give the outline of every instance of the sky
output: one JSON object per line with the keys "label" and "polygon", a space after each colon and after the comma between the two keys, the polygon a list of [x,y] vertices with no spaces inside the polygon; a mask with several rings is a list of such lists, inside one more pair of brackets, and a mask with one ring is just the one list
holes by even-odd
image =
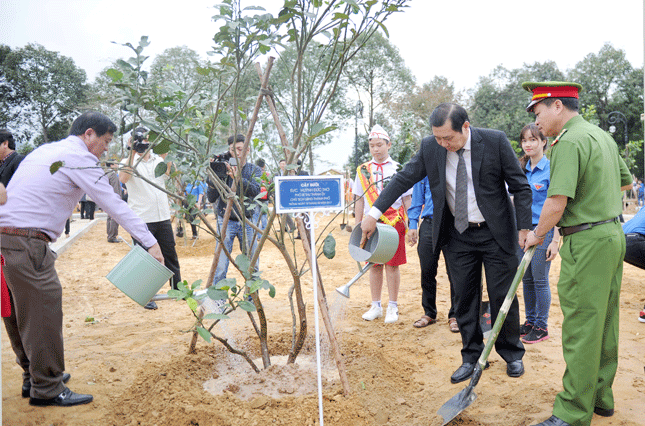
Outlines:
{"label": "sky", "polygon": [[[590,53],[597,53],[607,41],[615,48],[624,50],[633,67],[642,67],[645,49],[643,43],[644,0],[615,0],[611,2],[591,2],[587,0],[544,0],[537,2],[510,0],[497,0],[486,2],[479,0],[412,0],[404,13],[396,14],[386,22],[391,42],[396,46],[419,84],[431,81],[436,76],[444,76],[461,92],[474,88],[480,76],[487,76],[499,64],[510,70],[533,62],[555,61],[561,71],[568,70]],[[163,2],[144,0],[1,0],[0,5],[0,43],[18,48],[32,42],[72,58],[78,66],[86,71],[89,82],[116,59],[131,56],[131,51],[121,44],[128,42],[136,45],[141,35],[147,35],[151,44],[143,53],[153,56],[170,47],[185,45],[198,52],[205,58],[213,43],[212,38],[218,27],[210,18],[217,13],[213,7],[219,0],[186,0],[182,2]],[[344,132],[329,146],[320,149],[316,152],[333,167],[340,168],[353,150],[353,128]],[[242,5],[260,5],[275,14],[282,2],[277,0],[247,0]]]}

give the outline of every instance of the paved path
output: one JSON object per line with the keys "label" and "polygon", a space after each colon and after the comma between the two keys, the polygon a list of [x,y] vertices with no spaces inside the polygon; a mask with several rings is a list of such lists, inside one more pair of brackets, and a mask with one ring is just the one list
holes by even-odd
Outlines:
{"label": "paved path", "polygon": [[[100,223],[104,228],[107,218],[107,214],[103,212],[96,212],[94,220],[84,219],[80,219],[80,214],[73,214],[71,223],[70,224],[70,236],[66,238],[63,233],[56,242],[50,244],[50,248],[59,255],[65,251],[78,239],[94,226]],[[107,238],[107,232],[106,234],[106,240]]]}

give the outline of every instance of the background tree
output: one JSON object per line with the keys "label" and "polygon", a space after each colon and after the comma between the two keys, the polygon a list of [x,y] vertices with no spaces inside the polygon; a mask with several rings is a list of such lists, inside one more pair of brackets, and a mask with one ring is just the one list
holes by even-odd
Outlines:
{"label": "background tree", "polygon": [[205,65],[197,52],[185,46],[177,46],[166,49],[154,58],[150,70],[150,81],[152,85],[161,86],[167,82],[171,82],[175,84],[188,93],[199,81],[197,69]]}
{"label": "background tree", "polygon": [[390,110],[394,103],[401,100],[410,93],[415,84],[415,79],[410,70],[406,65],[397,48],[385,37],[378,31],[372,35],[365,43],[363,47],[348,64],[344,71],[346,79],[366,108],[366,128],[371,129],[376,123],[375,114],[379,109]]}
{"label": "background tree", "polygon": [[[328,78],[330,63],[334,58],[330,55],[325,53],[325,45],[313,41],[299,59],[295,44],[288,44],[285,49],[279,52],[271,77],[271,86],[278,113],[284,121],[283,125],[288,129],[292,140],[294,133],[297,129],[295,120],[310,110],[317,121],[312,120],[307,123],[305,131],[308,135],[314,133],[314,127],[332,129],[337,129],[350,113],[345,102],[347,90],[346,81],[340,79],[337,86],[329,85],[319,87],[319,82],[323,79]],[[309,173],[313,174],[314,163],[313,148],[327,144],[331,141],[332,133],[324,133],[309,142],[307,149],[299,156]],[[275,126],[269,111],[265,108],[266,116],[264,122],[268,125],[269,133],[265,135],[271,146],[271,152],[276,154],[276,164],[283,155],[281,142],[275,131]],[[307,72],[303,74],[300,80],[300,86],[293,84],[293,67],[297,60],[302,61],[303,67]],[[319,102],[322,97],[328,102]]]}
{"label": "background tree", "polygon": [[[5,128],[13,127],[12,124],[15,125],[23,107],[27,101],[26,93],[18,88],[15,82],[9,79],[9,74],[12,72],[6,59],[12,51],[10,47],[6,45],[0,45],[0,127]],[[18,129],[11,129],[18,141],[24,138],[18,133]]]}
{"label": "background tree", "polygon": [[39,131],[34,140],[36,146],[50,141],[64,138],[67,134],[68,127],[76,116],[78,106],[85,101],[85,86],[86,76],[85,71],[77,67],[72,59],[61,55],[57,52],[49,51],[39,44],[29,44],[23,48],[8,52],[2,63],[7,81],[18,94],[17,98],[22,99],[20,115],[10,123],[19,127],[26,126]]}
{"label": "background tree", "polygon": [[558,68],[555,62],[549,61],[542,63],[524,64],[522,68],[508,70],[501,65],[496,68],[487,76],[480,78],[475,88],[471,93],[469,109],[469,116],[474,126],[490,128],[504,131],[509,139],[516,140],[522,127],[533,120],[533,116],[524,110],[531,96],[520,86],[523,81],[539,81],[564,80],[564,75]]}
{"label": "background tree", "polygon": [[581,106],[595,105],[599,120],[599,126],[604,129],[608,128],[607,117],[611,111],[610,106],[613,95],[621,84],[631,73],[633,69],[626,57],[623,50],[615,49],[611,44],[607,43],[600,50],[598,54],[590,53],[582,60],[578,62],[569,74],[571,80],[579,83],[584,87],[580,94],[580,102]]}

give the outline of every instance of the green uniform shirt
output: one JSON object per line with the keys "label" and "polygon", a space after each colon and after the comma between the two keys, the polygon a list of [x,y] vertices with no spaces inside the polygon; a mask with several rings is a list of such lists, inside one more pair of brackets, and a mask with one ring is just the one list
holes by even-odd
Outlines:
{"label": "green uniform shirt", "polygon": [[564,195],[568,197],[568,203],[558,225],[566,227],[606,220],[622,214],[622,204],[620,187],[633,182],[630,173],[624,161],[620,156],[615,142],[608,134],[598,127],[589,123],[579,115],[570,119],[562,128],[566,130],[552,148],[551,161],[551,182],[546,196]]}

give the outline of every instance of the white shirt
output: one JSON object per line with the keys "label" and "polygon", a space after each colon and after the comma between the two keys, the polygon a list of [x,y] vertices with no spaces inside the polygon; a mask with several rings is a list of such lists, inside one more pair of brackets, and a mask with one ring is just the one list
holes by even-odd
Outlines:
{"label": "white shirt", "polygon": [[[152,223],[170,219],[170,209],[167,194],[156,188],[133,174],[126,184],[128,195],[128,206],[146,223]],[[163,159],[152,152],[150,158],[146,161],[142,160],[136,168],[137,172],[149,180],[155,183],[161,187],[165,187],[166,173],[156,178],[154,171],[157,164],[162,163]],[[133,167],[138,160],[139,155],[137,153],[133,160]],[[128,158],[125,158],[121,163],[127,166]]]}
{"label": "white shirt", "polygon": [[[478,207],[474,187],[472,176],[471,145],[471,132],[468,128],[469,135],[463,149],[463,156],[466,166],[468,181],[467,187],[468,197],[468,221],[478,223],[486,221]],[[447,151],[446,162],[446,200],[451,213],[455,216],[455,206],[456,176],[459,157],[458,152]]]}
{"label": "white shirt", "polygon": [[[379,195],[383,189],[383,184],[388,182],[393,175],[396,174],[399,163],[389,157],[382,163],[375,162],[377,161],[373,159],[369,163],[370,170],[375,181],[377,181],[375,186]],[[352,189],[352,193],[355,195],[364,197],[364,190],[360,181],[360,178],[357,172]],[[404,197],[412,194],[412,187],[407,191],[390,206],[396,210],[402,205],[402,197]],[[367,214],[371,207],[365,199],[364,206],[364,213]],[[374,218],[378,219],[383,213]],[[383,178],[381,178],[381,170],[382,168]],[[377,164],[382,164],[381,168]]]}

